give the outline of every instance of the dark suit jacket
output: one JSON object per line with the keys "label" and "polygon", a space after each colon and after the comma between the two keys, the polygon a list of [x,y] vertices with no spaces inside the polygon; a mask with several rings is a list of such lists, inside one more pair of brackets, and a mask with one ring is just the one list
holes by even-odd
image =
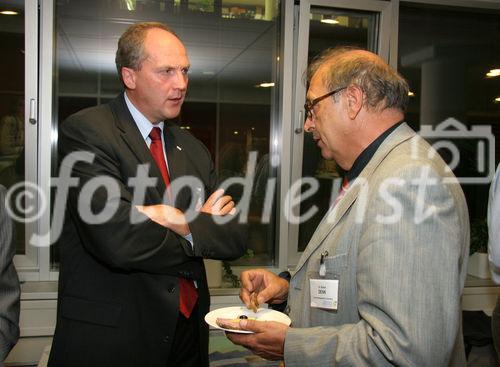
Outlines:
{"label": "dark suit jacket", "polygon": [[[77,162],[74,166],[72,176],[79,178],[79,185],[70,188],[63,232],[60,239],[60,268],[57,324],[50,358],[49,366],[167,366],[178,315],[179,295],[178,276],[195,279],[199,286],[199,308],[201,351],[203,365],[208,365],[208,329],[202,317],[209,311],[209,297],[202,257],[218,259],[236,259],[244,253],[244,235],[241,225],[235,225],[237,218],[225,225],[215,225],[210,215],[202,213],[190,224],[195,250],[184,238],[149,220],[134,224],[130,222],[131,211],[136,214],[129,178],[136,176],[138,164],[150,163],[149,176],[158,178],[156,186],[146,189],[144,205],[161,204],[165,188],[161,175],[121,95],[109,104],[84,110],[69,117],[60,127],[59,148],[61,161],[71,152],[84,151],[95,153],[93,163]],[[207,197],[215,189],[216,177],[210,156],[204,145],[188,133],[167,122],[164,130],[171,181],[188,174],[200,179]],[[110,194],[100,187],[91,198],[82,195],[83,202],[89,202],[94,213],[99,213],[106,203],[115,203],[119,207],[111,219],[102,224],[86,224],[78,210],[78,200],[84,185],[92,179],[102,175],[110,177],[118,184],[119,192]],[[192,199],[188,189],[178,195],[175,205],[183,211]]]}

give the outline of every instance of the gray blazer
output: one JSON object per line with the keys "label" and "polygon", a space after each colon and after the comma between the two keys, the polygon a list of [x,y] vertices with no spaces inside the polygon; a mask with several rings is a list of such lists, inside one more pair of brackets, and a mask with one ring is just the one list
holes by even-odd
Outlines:
{"label": "gray blazer", "polygon": [[19,337],[19,328],[18,324],[19,320],[20,304],[20,289],[18,277],[13,262],[15,251],[14,245],[12,239],[12,234],[13,228],[11,219],[6,211],[5,204],[5,198],[6,188],[0,185],[0,366],[3,362],[12,348],[16,343]]}
{"label": "gray blazer", "polygon": [[[386,138],[371,160],[336,206],[327,213],[313,235],[299,262],[291,279],[288,302],[293,326],[287,333],[285,343],[285,363],[287,367],[300,366],[466,366],[461,326],[461,299],[466,273],[469,243],[468,211],[462,190],[456,179],[439,156],[406,124],[402,124]],[[310,278],[318,278],[320,254],[326,250],[328,254],[325,261],[327,278],[339,280],[338,309],[333,311],[310,307]]]}

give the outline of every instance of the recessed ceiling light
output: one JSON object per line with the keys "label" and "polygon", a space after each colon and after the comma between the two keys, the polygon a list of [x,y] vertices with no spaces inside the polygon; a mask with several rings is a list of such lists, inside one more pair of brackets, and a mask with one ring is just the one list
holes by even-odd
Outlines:
{"label": "recessed ceiling light", "polygon": [[414,97],[415,96],[414,92],[410,91],[408,93],[409,98],[410,97]]}
{"label": "recessed ceiling light", "polygon": [[240,133],[238,131],[234,131],[233,133],[234,135],[238,135]]}
{"label": "recessed ceiling light", "polygon": [[495,103],[500,103],[500,97],[496,97],[494,100]]}
{"label": "recessed ceiling light", "polygon": [[322,19],[321,21],[322,23],[331,24],[339,24],[339,21],[338,21],[334,19]]}
{"label": "recessed ceiling light", "polygon": [[20,14],[16,11],[10,10],[3,10],[5,11],[0,11],[0,14],[5,15],[16,15]]}
{"label": "recessed ceiling light", "polygon": [[274,82],[264,82],[256,86],[258,87],[267,88],[276,86]]}
{"label": "recessed ceiling light", "polygon": [[500,69],[491,69],[486,75],[486,77],[495,77],[500,76]]}
{"label": "recessed ceiling light", "polygon": [[320,22],[328,24],[339,24],[339,21],[333,18],[332,15],[326,14],[324,15],[323,15],[321,20]]}

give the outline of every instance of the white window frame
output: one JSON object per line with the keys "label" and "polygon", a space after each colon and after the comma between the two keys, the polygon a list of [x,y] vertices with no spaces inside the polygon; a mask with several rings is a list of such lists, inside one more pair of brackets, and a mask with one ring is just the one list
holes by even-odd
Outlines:
{"label": "white window frame", "polygon": [[[293,149],[288,150],[289,158],[287,171],[282,167],[282,195],[284,203],[286,193],[289,187],[302,176],[303,142],[303,129],[304,113],[303,106],[305,99],[306,89],[302,81],[303,76],[307,68],[310,14],[311,6],[339,9],[369,11],[378,13],[377,42],[377,48],[379,55],[388,61],[390,48],[391,14],[397,12],[397,8],[393,10],[395,3],[391,2],[376,0],[300,0],[299,11],[295,15],[296,20],[295,47],[297,58],[288,62],[292,64],[293,73],[284,75],[291,75],[294,94],[289,102],[291,113],[290,119],[282,121],[285,130],[285,121],[292,121],[291,126],[287,127],[291,134],[288,138]],[[293,268],[298,261],[302,253],[298,251],[298,241],[299,225],[287,223],[284,212],[280,216],[280,228],[287,228],[281,232],[280,249],[286,246],[286,268]],[[295,215],[298,216],[299,207],[295,206]],[[280,205],[280,210],[284,210],[285,205]]]}
{"label": "white window frame", "polygon": [[[37,184],[37,179],[36,174],[38,165],[37,142],[37,124],[30,123],[30,117],[38,120],[37,108],[38,100],[38,40],[36,36],[38,33],[38,1],[26,0],[24,6],[24,35],[25,81],[24,90],[25,112],[24,124],[25,126],[25,181],[32,183]],[[39,255],[36,247],[28,245],[28,240],[33,232],[36,230],[37,222],[25,223],[25,236],[26,240],[25,249],[25,254],[14,256],[14,263],[16,267],[21,273],[23,278],[33,280],[38,280],[39,262]],[[38,202],[37,198],[29,199],[29,197],[25,197],[27,206],[32,206],[34,212],[38,212]]]}

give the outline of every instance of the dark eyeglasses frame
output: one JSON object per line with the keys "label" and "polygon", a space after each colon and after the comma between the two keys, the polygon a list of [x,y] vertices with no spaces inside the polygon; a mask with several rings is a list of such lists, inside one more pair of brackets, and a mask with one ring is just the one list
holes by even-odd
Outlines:
{"label": "dark eyeglasses frame", "polygon": [[325,99],[330,96],[332,96],[341,91],[347,88],[348,87],[342,87],[334,90],[326,94],[309,101],[306,100],[306,102],[304,105],[304,107],[306,118],[312,119],[313,115],[313,110],[314,106],[324,99]]}

